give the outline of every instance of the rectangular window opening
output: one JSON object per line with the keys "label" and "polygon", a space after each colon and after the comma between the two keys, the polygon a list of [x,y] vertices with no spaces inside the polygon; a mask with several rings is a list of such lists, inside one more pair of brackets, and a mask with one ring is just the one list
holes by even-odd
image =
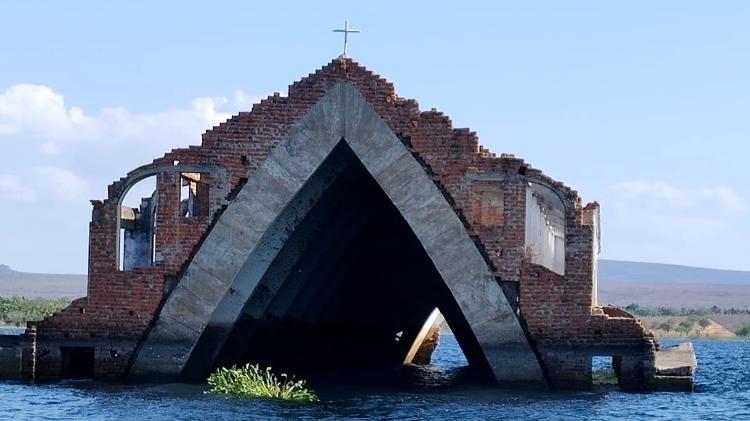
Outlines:
{"label": "rectangular window opening", "polygon": [[180,173],[180,216],[188,218],[207,217],[209,213],[209,190],[210,186],[208,173]]}
{"label": "rectangular window opening", "polygon": [[618,379],[614,369],[612,356],[592,356],[592,386],[610,386],[618,384]]}
{"label": "rectangular window opening", "polygon": [[126,232],[124,228],[120,228],[118,234],[118,270],[122,271],[125,270],[125,257],[124,259],[125,251],[125,234]]}

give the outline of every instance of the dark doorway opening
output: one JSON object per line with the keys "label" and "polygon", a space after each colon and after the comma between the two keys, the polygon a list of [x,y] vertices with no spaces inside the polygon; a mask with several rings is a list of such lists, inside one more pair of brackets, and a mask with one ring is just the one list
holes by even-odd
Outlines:
{"label": "dark doorway opening", "polygon": [[[343,140],[315,173],[322,173],[325,166],[346,164],[344,170],[333,180],[326,180],[329,186],[301,220],[279,251],[250,298],[226,341],[218,347],[209,329],[204,332],[183,373],[186,379],[203,381],[209,372],[218,367],[256,363],[280,373],[290,373],[312,380],[340,382],[357,378],[378,381],[381,375],[402,370],[406,356],[431,313],[438,307],[449,324],[461,351],[478,380],[489,381],[492,372],[476,339],[453,296],[408,223]],[[302,189],[320,181],[314,174]]]}
{"label": "dark doorway opening", "polygon": [[61,368],[61,378],[66,379],[82,379],[93,378],[95,350],[94,347],[61,347],[60,350],[62,359]]}

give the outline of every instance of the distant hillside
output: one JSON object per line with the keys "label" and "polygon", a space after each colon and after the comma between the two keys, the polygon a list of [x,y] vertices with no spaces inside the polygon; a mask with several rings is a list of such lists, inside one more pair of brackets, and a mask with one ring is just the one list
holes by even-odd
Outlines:
{"label": "distant hillside", "polygon": [[622,306],[635,303],[646,306],[661,307],[682,307],[695,308],[717,306],[724,308],[750,308],[750,272],[722,270],[664,264],[603,260],[599,261],[599,302],[603,304],[612,304]]}
{"label": "distant hillside", "polygon": [[737,285],[750,285],[750,272],[744,271],[733,271],[666,264],[605,260],[599,260],[599,281],[638,283],[642,282],[657,283],[682,283]]}
{"label": "distant hillside", "polygon": [[43,274],[19,272],[15,271],[8,266],[0,264],[0,296],[10,296],[15,295],[24,296],[28,298],[78,298],[86,295],[87,281],[87,275]]}
{"label": "distant hillside", "polygon": [[[662,264],[604,260],[600,260],[599,273],[599,303],[606,304],[625,305],[635,303],[646,306],[685,307],[710,307],[714,305],[724,308],[750,308],[750,272],[721,270]],[[54,298],[61,297],[76,298],[86,295],[87,275],[66,275],[17,272],[5,265],[0,265],[0,296],[20,295],[29,298]]]}

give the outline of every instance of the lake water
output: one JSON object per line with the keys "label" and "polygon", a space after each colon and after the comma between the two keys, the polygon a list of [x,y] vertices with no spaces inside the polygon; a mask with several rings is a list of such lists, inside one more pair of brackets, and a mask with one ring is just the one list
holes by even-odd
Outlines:
{"label": "lake water", "polygon": [[699,363],[695,393],[624,393],[612,388],[583,392],[538,392],[507,390],[472,383],[462,367],[465,361],[453,337],[444,336],[434,359],[435,366],[420,369],[407,368],[389,377],[389,383],[379,382],[380,386],[314,386],[321,399],[317,404],[303,404],[205,394],[205,386],[178,384],[156,385],[128,385],[83,381],[71,381],[42,385],[31,385],[16,383],[0,383],[0,419],[37,420],[85,419],[90,420],[165,420],[172,419],[204,421],[230,419],[387,419],[410,420],[432,419],[451,420],[534,419],[557,420],[664,419],[687,420],[750,419],[750,342],[693,340]]}

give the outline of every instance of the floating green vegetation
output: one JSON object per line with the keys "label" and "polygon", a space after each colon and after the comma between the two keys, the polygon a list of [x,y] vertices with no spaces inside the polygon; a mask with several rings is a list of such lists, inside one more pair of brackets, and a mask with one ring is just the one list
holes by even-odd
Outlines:
{"label": "floating green vegetation", "polygon": [[207,381],[209,386],[210,392],[236,395],[312,402],[319,400],[314,392],[308,389],[304,380],[297,380],[284,374],[280,375],[281,379],[271,372],[271,368],[261,368],[257,365],[246,364],[242,367],[220,368],[209,376]]}

